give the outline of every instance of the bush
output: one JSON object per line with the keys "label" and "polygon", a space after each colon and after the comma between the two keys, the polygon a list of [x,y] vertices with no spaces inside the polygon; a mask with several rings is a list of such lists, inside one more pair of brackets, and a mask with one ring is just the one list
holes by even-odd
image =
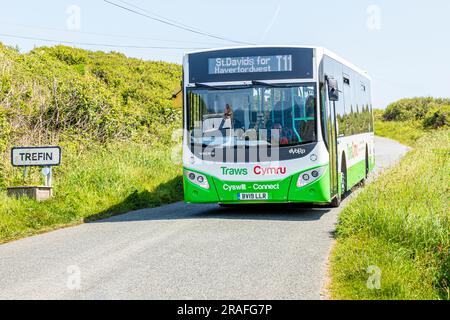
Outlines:
{"label": "bush", "polygon": [[426,115],[423,121],[423,124],[424,128],[430,128],[435,129],[443,127],[449,127],[450,125],[450,105],[446,105],[439,107],[435,107],[429,110]]}
{"label": "bush", "polygon": [[10,126],[7,120],[6,113],[5,109],[0,105],[0,154],[2,154],[6,151],[9,139],[9,137],[11,130]]}
{"label": "bush", "polygon": [[[10,129],[9,123],[7,122],[5,110],[0,106],[0,155],[5,155],[6,153],[8,142],[9,141]],[[4,173],[6,164],[4,161],[0,161],[0,188],[4,186],[5,182],[5,177]]]}
{"label": "bush", "polygon": [[389,105],[386,109],[383,115],[383,119],[387,121],[406,121],[423,120],[426,115],[430,109],[438,107],[445,105],[450,105],[450,99],[446,98],[447,99],[439,98],[425,97],[423,98],[414,98],[402,99]]}
{"label": "bush", "polygon": [[[162,62],[150,62],[125,57],[124,54],[96,52],[62,46],[37,48],[26,54],[0,44],[0,149],[0,243],[64,225],[70,225],[93,220],[144,207],[150,207],[181,200],[183,194],[181,181],[181,166],[173,164],[171,160],[173,142],[171,136],[174,129],[181,127],[181,108],[174,108],[171,94],[180,86],[181,69],[179,65]],[[14,145],[39,145],[57,144],[63,147],[62,165],[54,168],[54,183],[55,197],[41,204],[26,198],[16,199],[6,196],[5,186],[23,185],[38,185],[42,183],[40,168],[30,168],[27,178],[23,177],[21,170],[10,165],[9,149]]]}
{"label": "bush", "polygon": [[[0,69],[4,71],[0,77],[0,107],[7,116],[6,121],[11,130],[9,144],[36,144],[57,143],[61,137],[77,135],[99,142],[108,142],[118,140],[134,140],[149,141],[160,138],[160,128],[181,127],[181,112],[173,106],[172,93],[179,86],[181,78],[181,67],[175,64],[160,62],[150,62],[125,57],[124,54],[96,52],[62,46],[37,48],[26,54],[21,54],[0,44]],[[0,149],[4,140],[0,135]]]}
{"label": "bush", "polygon": [[55,47],[46,49],[49,55],[56,57],[59,60],[67,64],[72,65],[77,65],[85,63],[87,59],[87,53],[85,50],[81,49],[71,48],[63,46],[57,46]]}

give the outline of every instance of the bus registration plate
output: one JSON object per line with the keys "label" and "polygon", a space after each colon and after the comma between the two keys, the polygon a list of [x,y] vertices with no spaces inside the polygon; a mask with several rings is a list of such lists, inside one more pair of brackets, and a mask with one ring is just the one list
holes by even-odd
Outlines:
{"label": "bus registration plate", "polygon": [[239,194],[238,195],[238,200],[247,201],[255,201],[268,200],[269,198],[269,194],[267,193],[241,193]]}

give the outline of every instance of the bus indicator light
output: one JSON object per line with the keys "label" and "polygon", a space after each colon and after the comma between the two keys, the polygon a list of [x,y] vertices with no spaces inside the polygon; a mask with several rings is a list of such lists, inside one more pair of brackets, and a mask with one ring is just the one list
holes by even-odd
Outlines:
{"label": "bus indicator light", "polygon": [[201,174],[188,171],[186,171],[185,175],[188,177],[191,182],[205,189],[209,189],[210,187],[210,186],[206,177],[207,176],[205,176]]}
{"label": "bus indicator light", "polygon": [[326,167],[322,167],[314,169],[305,172],[299,176],[297,183],[297,188],[301,188],[312,183],[316,181],[324,174]]}

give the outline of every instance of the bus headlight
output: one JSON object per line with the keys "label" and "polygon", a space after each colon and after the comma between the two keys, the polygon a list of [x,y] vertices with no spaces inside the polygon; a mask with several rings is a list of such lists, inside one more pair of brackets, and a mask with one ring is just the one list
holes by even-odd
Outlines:
{"label": "bus headlight", "polygon": [[300,173],[297,183],[297,187],[300,188],[312,183],[319,179],[324,173],[326,169],[326,167],[320,167],[302,173],[301,175]]}
{"label": "bus headlight", "polygon": [[204,175],[190,171],[185,171],[185,175],[188,179],[191,182],[205,189],[209,189],[210,187],[207,179]]}

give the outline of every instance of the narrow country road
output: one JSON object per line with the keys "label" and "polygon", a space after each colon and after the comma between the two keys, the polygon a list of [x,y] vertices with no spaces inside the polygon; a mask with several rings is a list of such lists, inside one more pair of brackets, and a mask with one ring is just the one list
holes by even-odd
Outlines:
{"label": "narrow country road", "polygon": [[[0,299],[321,299],[325,280],[327,258],[333,241],[332,236],[340,209],[304,209],[268,206],[263,209],[224,209],[214,205],[187,205],[182,202],[162,207],[141,210],[105,220],[56,231],[6,244],[0,246]],[[388,139],[376,138],[377,172],[393,164],[407,152],[408,148]]]}

